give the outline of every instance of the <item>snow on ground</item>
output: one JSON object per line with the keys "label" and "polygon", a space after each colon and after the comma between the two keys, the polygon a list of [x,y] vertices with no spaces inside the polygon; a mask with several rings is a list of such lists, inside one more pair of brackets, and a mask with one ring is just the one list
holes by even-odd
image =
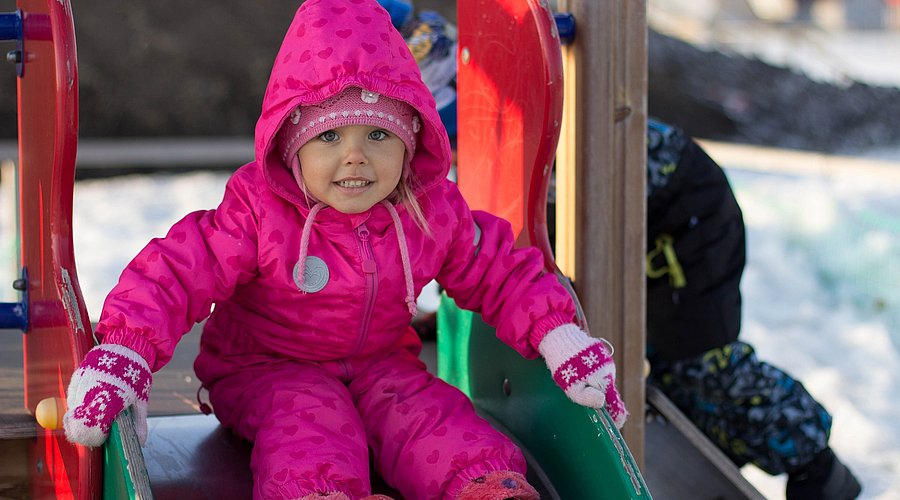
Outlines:
{"label": "snow on ground", "polygon": [[[728,169],[729,176],[743,210],[748,231],[748,263],[742,285],[745,306],[742,338],[756,346],[760,358],[793,374],[833,414],[834,422],[831,443],[865,485],[863,498],[900,499],[900,397],[900,290],[897,286],[900,264],[894,256],[900,247],[900,184],[849,172],[832,177],[777,174]],[[784,477],[772,478],[751,467],[745,467],[744,473],[769,498],[783,498]]]}

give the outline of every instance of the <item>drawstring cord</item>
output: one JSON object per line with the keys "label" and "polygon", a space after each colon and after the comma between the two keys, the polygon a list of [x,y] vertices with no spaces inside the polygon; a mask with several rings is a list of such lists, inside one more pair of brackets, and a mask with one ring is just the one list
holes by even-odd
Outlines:
{"label": "drawstring cord", "polygon": [[417,311],[411,267],[404,231],[398,214],[393,205],[388,200],[383,200],[382,204],[386,207],[390,214],[393,221],[399,245],[406,287],[406,296],[405,300],[410,314],[414,317]]}
{"label": "drawstring cord", "polygon": [[201,412],[205,415],[208,415],[212,413],[212,409],[208,403],[202,401],[200,393],[205,388],[202,384],[198,389],[196,394],[196,398],[199,406],[198,407]]}
{"label": "drawstring cord", "polygon": [[326,204],[319,202],[311,209],[302,229],[300,249],[298,262],[300,266],[300,270],[297,274],[296,282],[298,287],[302,289],[305,277],[305,261],[307,256],[310,234],[313,222],[317,214]]}
{"label": "drawstring cord", "polygon": [[[394,206],[385,199],[382,203],[391,215],[399,245],[406,289],[406,296],[405,300],[409,313],[413,316],[417,313],[417,309],[414,290],[414,286],[408,249],[402,223]],[[302,287],[304,282],[305,261],[307,256],[311,228],[317,213],[327,205],[319,201],[310,211],[302,229],[299,259],[300,266],[304,266],[298,274],[297,279],[298,287]]]}

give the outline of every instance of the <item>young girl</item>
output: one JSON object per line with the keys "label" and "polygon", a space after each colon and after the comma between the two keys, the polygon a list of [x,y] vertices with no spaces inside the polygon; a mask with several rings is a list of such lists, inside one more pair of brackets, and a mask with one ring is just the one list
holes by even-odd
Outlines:
{"label": "young girl", "polygon": [[601,343],[574,326],[574,303],[552,275],[543,273],[540,253],[534,249],[515,249],[509,224],[484,212],[471,212],[454,184],[445,179],[450,165],[449,142],[431,96],[408,49],[386,12],[373,0],[307,0],[298,10],[276,59],[256,130],[256,160],[235,172],[218,209],[192,213],[173,226],[165,238],[153,240],[127,267],[106,301],[96,333],[102,343],[88,353],[69,384],[65,430],[71,441],[97,447],[105,440],[114,417],[125,407],[135,405],[141,434],[146,435],[145,415],[152,374],[168,362],[179,339],[195,322],[207,318],[195,367],[221,423],[254,444],[251,459],[255,498],[357,499],[370,494],[369,453],[379,474],[407,499],[458,498],[538,498],[526,481],[524,456],[510,440],[480,418],[464,394],[428,373],[418,356],[422,344],[409,325],[418,292],[435,278],[461,306],[480,312],[502,340],[528,358],[542,355],[555,379],[575,402],[597,408],[605,405],[619,426],[626,414],[615,388],[613,362]]}

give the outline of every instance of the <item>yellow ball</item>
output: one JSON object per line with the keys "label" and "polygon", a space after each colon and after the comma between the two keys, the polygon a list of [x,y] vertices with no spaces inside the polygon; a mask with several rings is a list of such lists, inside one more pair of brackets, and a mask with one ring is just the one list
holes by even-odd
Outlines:
{"label": "yellow ball", "polygon": [[63,416],[65,412],[65,406],[63,398],[54,397],[41,400],[38,404],[35,411],[35,416],[38,423],[42,428],[49,430],[55,430],[63,427]]}

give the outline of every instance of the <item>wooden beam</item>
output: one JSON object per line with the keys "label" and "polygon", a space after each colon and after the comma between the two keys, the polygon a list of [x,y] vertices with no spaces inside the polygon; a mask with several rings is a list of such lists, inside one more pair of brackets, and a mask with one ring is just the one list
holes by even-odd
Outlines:
{"label": "wooden beam", "polygon": [[558,221],[558,252],[564,271],[570,272],[593,335],[606,338],[615,345],[618,383],[631,417],[622,432],[638,464],[643,465],[644,431],[644,364],[645,334],[644,315],[645,191],[647,55],[646,4],[641,0],[568,0],[560,2],[560,10],[571,12],[576,20],[577,31],[574,44],[566,49],[566,104],[564,119],[565,130],[557,163],[558,181],[558,204],[565,220]]}

